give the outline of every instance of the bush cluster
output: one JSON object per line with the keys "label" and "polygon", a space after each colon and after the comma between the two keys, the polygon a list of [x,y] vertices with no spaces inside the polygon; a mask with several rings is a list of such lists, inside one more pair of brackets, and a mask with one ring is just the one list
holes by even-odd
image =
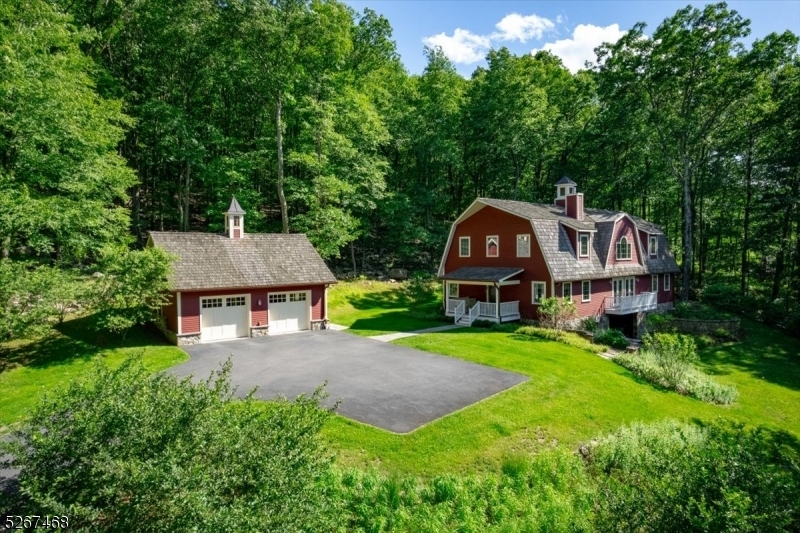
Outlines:
{"label": "bush cluster", "polygon": [[607,346],[596,342],[594,343],[575,333],[532,326],[517,327],[514,333],[530,337],[534,337],[559,342],[594,353],[602,353],[608,350]]}
{"label": "bush cluster", "polygon": [[692,363],[697,360],[696,347],[693,339],[689,336],[665,333],[649,334],[644,337],[644,347],[636,354],[621,354],[615,357],[614,361],[639,376],[652,383],[698,399],[705,402],[717,404],[730,404],[736,401],[738,393],[735,387],[718,383],[711,377],[694,367]]}
{"label": "bush cluster", "polygon": [[607,345],[617,349],[624,349],[628,347],[629,343],[626,337],[621,331],[613,329],[605,329],[596,333],[594,339],[596,343]]}
{"label": "bush cluster", "polygon": [[700,301],[717,309],[737,314],[764,323],[769,326],[784,329],[796,335],[800,334],[800,308],[797,303],[784,299],[772,300],[763,296],[750,294],[742,295],[738,286],[725,283],[716,283],[705,287],[699,294]]}

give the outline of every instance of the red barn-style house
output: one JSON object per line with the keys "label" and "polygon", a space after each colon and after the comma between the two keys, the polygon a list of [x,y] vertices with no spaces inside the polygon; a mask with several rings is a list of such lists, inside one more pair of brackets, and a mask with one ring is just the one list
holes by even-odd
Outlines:
{"label": "red barn-style house", "polygon": [[671,308],[674,302],[673,277],[679,270],[663,232],[658,226],[627,213],[585,208],[583,194],[576,191],[576,183],[565,177],[556,184],[555,205],[548,205],[484,198],[477,198],[452,225],[438,272],[444,286],[445,311],[458,323],[470,324],[477,319],[499,322],[538,318],[538,306],[545,297],[571,298],[576,304],[579,318],[594,317],[600,322],[613,328],[623,329],[628,336],[635,336],[645,312]]}
{"label": "red barn-style house", "polygon": [[156,246],[175,256],[170,281],[172,291],[169,304],[162,309],[165,333],[172,342],[180,345],[314,329],[327,329],[327,287],[337,281],[304,234],[249,234],[244,231],[244,212],[234,197],[225,216],[225,234],[193,232],[150,232],[147,246]]}

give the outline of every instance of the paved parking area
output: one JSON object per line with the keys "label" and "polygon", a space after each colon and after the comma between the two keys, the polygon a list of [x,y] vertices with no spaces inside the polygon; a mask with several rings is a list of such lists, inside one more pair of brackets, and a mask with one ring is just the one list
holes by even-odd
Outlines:
{"label": "paved parking area", "polygon": [[397,433],[407,433],[427,423],[527,380],[526,376],[452,358],[428,353],[339,331],[325,330],[196,345],[185,348],[192,359],[171,371],[180,376],[193,374],[198,378],[205,378],[231,355],[233,363],[231,380],[242,396],[258,385],[257,398],[268,399],[281,395],[291,399],[302,393],[310,394],[317,387],[327,380],[328,406],[341,399],[338,414]]}

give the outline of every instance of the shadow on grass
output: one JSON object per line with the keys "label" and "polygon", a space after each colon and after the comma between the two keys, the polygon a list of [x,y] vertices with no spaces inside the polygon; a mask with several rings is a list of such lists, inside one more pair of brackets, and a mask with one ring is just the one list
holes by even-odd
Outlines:
{"label": "shadow on grass", "polygon": [[154,326],[133,327],[124,338],[120,335],[98,330],[96,326],[96,320],[94,315],[69,320],[56,326],[44,337],[30,341],[13,343],[0,347],[0,373],[19,366],[34,368],[46,368],[81,360],[87,361],[103,350],[122,348],[133,348],[167,344],[166,340]]}
{"label": "shadow on grass", "polygon": [[438,326],[445,325],[451,323],[451,319],[446,322],[442,321],[415,317],[412,312],[406,311],[386,312],[374,317],[358,319],[348,329],[355,330],[382,331],[391,331],[404,332]]}
{"label": "shadow on grass", "polygon": [[748,320],[742,319],[741,326],[747,337],[740,342],[710,347],[700,351],[701,366],[711,374],[720,375],[730,374],[732,370],[747,372],[757,379],[762,379],[793,390],[800,390],[800,342],[786,334]]}

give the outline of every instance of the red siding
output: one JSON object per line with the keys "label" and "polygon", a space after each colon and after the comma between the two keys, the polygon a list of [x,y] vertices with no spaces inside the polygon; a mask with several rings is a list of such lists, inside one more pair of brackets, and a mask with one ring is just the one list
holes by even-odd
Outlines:
{"label": "red siding", "polygon": [[[605,297],[610,297],[612,294],[612,289],[611,280],[607,278],[605,279],[597,279],[591,280],[591,294],[589,302],[582,302],[582,281],[564,282],[567,283],[572,283],[572,297],[573,301],[576,305],[579,317],[593,316],[604,312],[604,305]],[[556,293],[559,297],[562,293],[562,284],[556,283]]]}
{"label": "red siding", "polygon": [[[532,292],[532,281],[541,281],[546,283],[546,296],[551,296],[550,277],[530,221],[507,213],[493,207],[486,206],[459,224],[456,228],[445,262],[445,274],[465,266],[484,267],[488,266],[501,267],[521,267],[525,271],[515,279],[520,279],[520,284],[499,287],[500,302],[516,300],[520,302],[520,314],[525,318],[535,318],[537,306],[531,304]],[[474,297],[480,301],[486,301],[485,286],[460,285],[459,292],[460,297]],[[517,258],[516,253],[516,238],[518,234],[530,235],[531,256],[527,258]],[[499,235],[499,257],[486,258],[486,236]],[[459,257],[459,238],[468,235],[471,239],[471,256],[467,258]]]}
{"label": "red siding", "polygon": [[[639,258],[639,253],[637,241],[633,223],[626,216],[616,222],[613,236],[608,253],[609,254],[608,261],[608,265],[619,263],[631,263],[636,264],[640,263]],[[616,261],[616,245],[624,235],[631,245],[631,259]]]}
{"label": "red siding", "polygon": [[[185,292],[181,293],[182,314],[181,321],[183,334],[200,333],[200,298],[203,297],[236,294],[250,294],[251,326],[267,325],[268,321],[268,303],[267,294],[273,292],[311,291],[311,320],[322,320],[324,312],[324,285],[316,285],[314,286],[287,286],[250,289],[228,289],[212,291],[203,291]],[[260,298],[261,305],[257,304]]]}

